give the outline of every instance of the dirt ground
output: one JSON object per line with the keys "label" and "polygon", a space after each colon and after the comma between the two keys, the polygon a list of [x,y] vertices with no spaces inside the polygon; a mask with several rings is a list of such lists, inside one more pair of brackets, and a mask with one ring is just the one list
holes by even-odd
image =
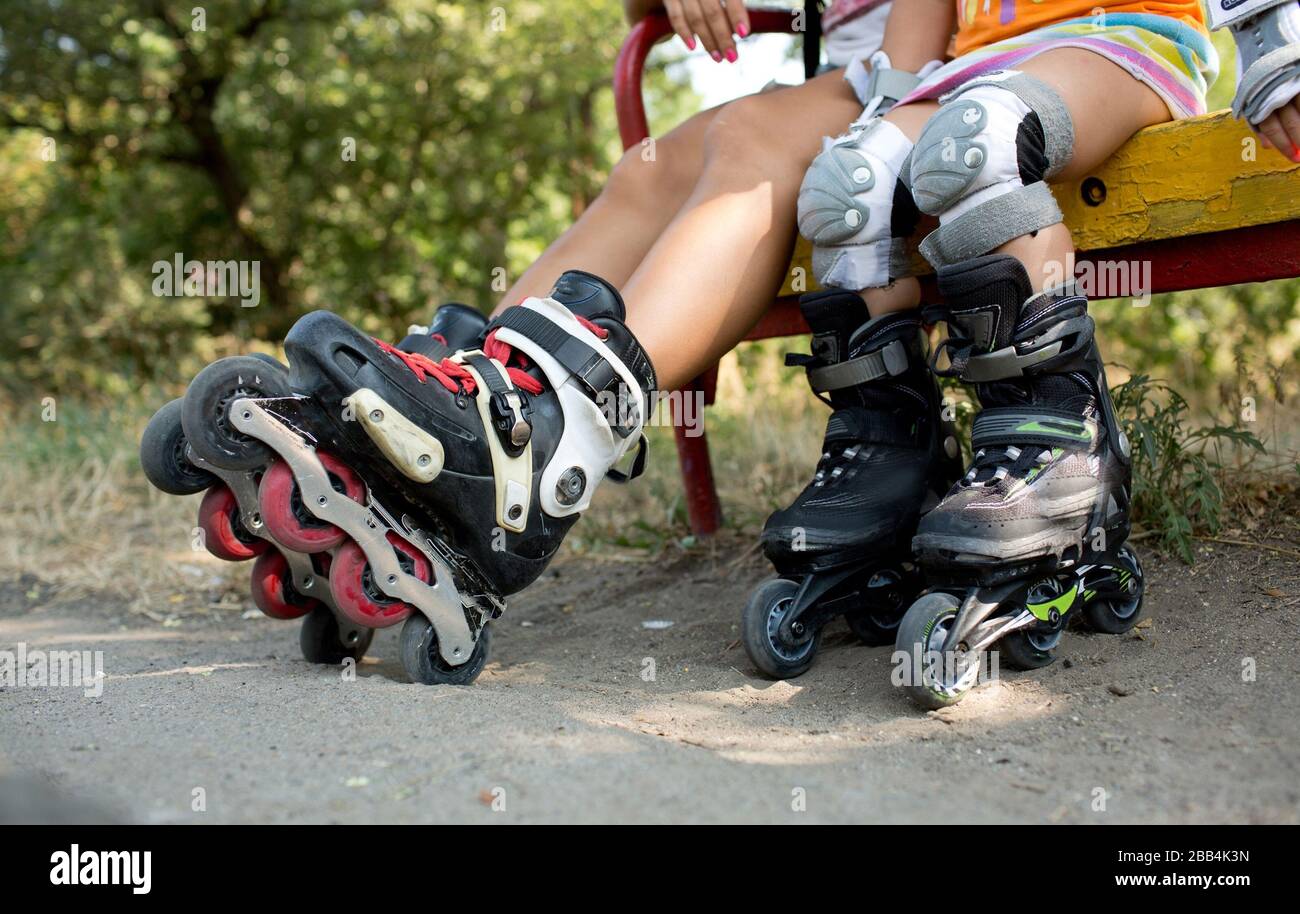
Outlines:
{"label": "dirt ground", "polygon": [[810,673],[790,683],[760,679],[737,642],[739,606],[767,569],[742,543],[723,540],[668,562],[563,560],[513,604],[498,628],[491,662],[471,689],[409,685],[396,656],[396,631],[381,632],[353,680],[299,659],[295,625],[228,610],[159,623],[127,610],[111,592],[70,601],[32,577],[0,584],[0,648],[103,650],[106,676],[100,698],[73,687],[0,689],[0,818],[67,818],[145,822],[1300,822],[1300,701],[1296,639],[1300,568],[1288,554],[1219,544],[1204,545],[1196,567],[1148,556],[1148,623],[1127,637],[1067,633],[1056,665],[984,685],[958,707],[927,715],[889,685],[889,649],[860,647],[837,622]]}

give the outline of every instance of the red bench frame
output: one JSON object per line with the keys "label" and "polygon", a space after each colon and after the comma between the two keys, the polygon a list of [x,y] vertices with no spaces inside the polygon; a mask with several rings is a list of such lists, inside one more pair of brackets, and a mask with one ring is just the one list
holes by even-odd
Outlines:
{"label": "red bench frame", "polygon": [[[1150,261],[1152,292],[1170,292],[1300,276],[1300,219],[1077,253],[1076,261]],[[666,15],[655,13],[632,27],[616,60],[614,78],[615,103],[621,140],[625,151],[650,136],[641,85],[645,62],[653,45],[673,32]],[[697,437],[688,437],[682,423],[673,423],[691,530],[698,535],[709,535],[721,527],[722,513],[716,490],[707,439],[702,426]],[[810,332],[798,309],[797,296],[780,296],[744,339],[757,340],[805,334]],[[749,11],[753,33],[795,33],[796,11],[763,9]],[[684,389],[688,392],[702,391],[706,406],[715,401],[717,370],[716,363]],[[925,300],[938,301],[932,275],[921,278]]]}

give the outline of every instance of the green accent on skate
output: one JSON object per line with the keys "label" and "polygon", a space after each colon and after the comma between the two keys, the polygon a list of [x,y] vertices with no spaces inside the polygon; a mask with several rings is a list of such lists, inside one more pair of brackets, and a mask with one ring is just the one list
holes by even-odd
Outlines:
{"label": "green accent on skate", "polygon": [[1059,435],[1076,438],[1081,441],[1092,441],[1092,431],[1083,424],[1070,423],[1063,420],[1054,420],[1062,427],[1051,427],[1043,425],[1036,421],[1032,421],[1022,424],[1015,429],[1019,432],[1036,433]]}
{"label": "green accent on skate", "polygon": [[1085,590],[1083,593],[1083,597],[1085,602],[1090,601],[1094,597],[1096,592],[1093,590]]}
{"label": "green accent on skate", "polygon": [[1038,619],[1042,621],[1049,621],[1051,612],[1054,608],[1059,615],[1065,615],[1072,606],[1078,592],[1078,585],[1074,584],[1071,589],[1050,601],[1041,604],[1027,603],[1027,609]]}

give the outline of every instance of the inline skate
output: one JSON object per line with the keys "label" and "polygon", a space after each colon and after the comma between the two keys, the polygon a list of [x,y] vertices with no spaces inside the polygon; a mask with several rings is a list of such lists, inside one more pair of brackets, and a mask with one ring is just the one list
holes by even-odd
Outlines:
{"label": "inline skate", "polygon": [[1024,267],[1014,256],[990,255],[939,270],[939,289],[947,303],[926,314],[948,324],[949,336],[939,349],[948,353],[949,367],[942,372],[974,384],[981,411],[975,419],[972,437],[973,463],[936,509],[923,517],[912,544],[932,589],[911,605],[897,631],[895,679],[922,707],[937,708],[954,703],[990,672],[986,665],[995,659],[1022,670],[1049,665],[1067,623],[1075,617],[1095,631],[1123,634],[1136,624],[1143,604],[1143,578],[1137,555],[1128,545],[1131,472],[1129,444],[1116,419],[1085,298],[1070,282],[1035,295]]}
{"label": "inline skate", "polygon": [[921,588],[921,578],[910,552],[911,538],[921,512],[935,504],[960,472],[957,443],[952,429],[942,422],[938,389],[926,363],[927,342],[918,310],[886,314],[871,320],[859,294],[832,289],[803,296],[799,305],[813,334],[811,355],[788,355],[786,364],[804,367],[813,392],[833,409],[813,479],[790,507],[774,512],[764,527],[760,543],[779,576],[763,583],[753,593],[741,616],[742,641],[752,662],[766,675],[784,680],[804,673],[813,662],[825,623],[842,614],[854,634],[869,646],[891,643],[903,612]]}
{"label": "inline skate", "polygon": [[[154,482],[192,491],[208,472],[236,493],[235,541],[266,540],[250,549],[311,563],[313,575],[279,576],[269,589],[296,609],[321,594],[323,611],[337,613],[342,628],[372,629],[404,623],[399,644],[404,666],[416,682],[469,684],[488,658],[490,622],[504,610],[504,597],[526,586],[545,568],[602,476],[624,481],[645,467],[643,427],[655,381],[650,363],[622,322],[623,304],[616,291],[594,276],[573,272],[562,277],[549,298],[525,300],[485,328],[464,306],[440,309],[433,322],[394,346],[369,338],[329,311],[300,318],[284,341],[289,369],[248,356],[219,360],[198,373],[181,402],[142,442],[142,460]],[[613,466],[634,450],[636,455],[627,474]]]}

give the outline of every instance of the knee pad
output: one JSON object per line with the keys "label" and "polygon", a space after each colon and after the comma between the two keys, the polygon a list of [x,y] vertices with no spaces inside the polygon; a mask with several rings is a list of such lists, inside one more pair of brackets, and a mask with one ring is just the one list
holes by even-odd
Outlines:
{"label": "knee pad", "polygon": [[812,163],[801,185],[797,206],[799,232],[813,244],[813,270],[821,284],[857,290],[887,285],[891,280],[908,274],[908,262],[903,243],[915,228],[918,215],[902,176],[913,145],[897,126],[878,118],[854,125],[848,134],[829,142]]}
{"label": "knee pad", "polygon": [[1066,165],[1073,150],[1073,126],[1067,107],[1054,90],[1036,78],[1014,71],[1004,71],[974,80],[942,100],[944,104],[926,124],[913,151],[910,169],[910,190],[919,210],[940,217],[940,227],[926,236],[920,251],[936,267],[957,263],[992,251],[1010,240],[1063,221],[1063,216],[1045,181]]}

